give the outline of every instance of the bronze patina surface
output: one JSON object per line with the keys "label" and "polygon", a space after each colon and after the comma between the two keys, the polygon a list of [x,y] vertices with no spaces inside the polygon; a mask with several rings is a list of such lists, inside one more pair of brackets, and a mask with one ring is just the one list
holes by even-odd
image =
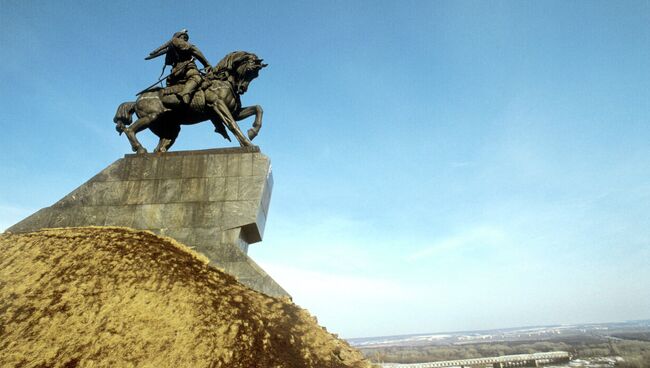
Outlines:
{"label": "bronze patina surface", "polygon": [[201,62],[206,70],[212,67],[207,59],[197,47],[189,42],[189,35],[187,30],[183,29],[173,35],[172,39],[150,53],[144,60],[149,60],[165,54],[165,64],[163,68],[163,73],[167,65],[172,65],[172,71],[170,75],[166,77],[167,86],[182,85],[182,90],[168,88],[167,92],[177,95],[183,103],[190,104],[191,93],[198,87],[202,80],[201,75],[194,61],[195,58]]}
{"label": "bronze patina surface", "polygon": [[[214,124],[215,131],[230,141],[228,130],[232,133],[242,147],[252,145],[251,140],[257,136],[262,125],[262,108],[258,105],[243,107],[239,96],[246,92],[251,81],[257,77],[261,69],[268,66],[255,54],[244,51],[230,52],[215,67],[211,67],[208,61],[200,50],[189,42],[187,30],[175,33],[172,39],[149,54],[148,59],[166,54],[165,65],[172,65],[172,73],[166,78],[167,88],[149,88],[140,93],[135,102],[125,102],[120,105],[113,120],[119,133],[125,133],[131,145],[132,150],[140,154],[148,152],[137,139],[136,134],[147,128],[159,137],[159,142],[154,152],[165,152],[173,145],[179,134],[181,125],[190,125],[209,120]],[[255,115],[252,128],[244,135],[236,121]],[[204,73],[199,71],[194,61],[196,57],[204,66]],[[137,120],[132,122],[132,114],[137,115]]]}

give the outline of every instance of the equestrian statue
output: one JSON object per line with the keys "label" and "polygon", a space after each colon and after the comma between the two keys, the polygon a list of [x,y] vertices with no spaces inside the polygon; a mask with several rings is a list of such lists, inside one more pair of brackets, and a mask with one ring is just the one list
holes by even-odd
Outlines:
{"label": "equestrian statue", "polygon": [[[135,137],[137,133],[147,128],[160,138],[154,152],[166,152],[174,143],[179,134],[181,125],[190,125],[209,120],[213,123],[215,130],[230,142],[229,131],[235,136],[241,146],[252,146],[251,140],[257,136],[262,125],[262,108],[258,105],[242,107],[239,96],[246,92],[251,81],[257,77],[260,70],[268,65],[262,62],[255,54],[243,51],[235,51],[225,56],[216,66],[212,67],[201,51],[194,45],[190,44],[188,32],[184,29],[174,34],[172,39],[150,53],[146,60],[166,55],[162,75],[167,65],[172,67],[171,73],[140,93],[135,102],[125,102],[118,107],[114,120],[118,133],[125,133],[133,151],[139,154],[148,152]],[[256,115],[252,128],[244,135],[236,122],[252,115]],[[195,60],[200,61],[204,68],[198,69]],[[155,87],[164,80],[167,87]],[[132,122],[133,113],[137,116],[137,120]]]}

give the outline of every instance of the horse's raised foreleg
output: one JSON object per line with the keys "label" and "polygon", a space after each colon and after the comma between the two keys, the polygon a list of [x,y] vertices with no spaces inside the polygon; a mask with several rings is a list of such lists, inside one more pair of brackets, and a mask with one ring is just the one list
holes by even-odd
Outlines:
{"label": "horse's raised foreleg", "polygon": [[140,143],[137,139],[136,136],[137,133],[147,128],[154,120],[158,118],[159,114],[155,113],[143,117],[137,120],[133,124],[129,126],[124,128],[123,130],[130,142],[133,152],[137,152],[139,154],[146,153],[147,151]]}
{"label": "horse's raised foreleg", "polygon": [[235,118],[236,122],[242,120],[250,116],[255,115],[255,119],[252,128],[247,131],[249,140],[253,140],[257,136],[262,126],[262,121],[263,111],[260,105],[257,105],[246,107],[241,109]]}
{"label": "horse's raised foreleg", "polygon": [[214,111],[224,124],[235,136],[239,142],[241,147],[248,146],[252,146],[252,144],[248,138],[244,135],[233,117],[227,105],[221,100],[217,100],[212,106]]}

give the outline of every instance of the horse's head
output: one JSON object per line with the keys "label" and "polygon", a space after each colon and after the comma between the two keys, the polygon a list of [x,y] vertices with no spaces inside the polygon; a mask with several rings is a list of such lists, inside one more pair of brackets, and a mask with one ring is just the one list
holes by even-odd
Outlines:
{"label": "horse's head", "polygon": [[227,55],[215,66],[214,70],[215,78],[230,81],[238,94],[244,94],[247,90],[250,83],[253,79],[257,78],[260,70],[269,64],[262,63],[263,59],[258,58],[255,54],[242,51],[236,51]]}
{"label": "horse's head", "polygon": [[264,64],[262,59],[259,59],[255,54],[250,54],[247,60],[243,61],[237,69],[238,79],[236,87],[237,94],[243,94],[246,92],[251,81],[258,77],[260,70],[269,64]]}

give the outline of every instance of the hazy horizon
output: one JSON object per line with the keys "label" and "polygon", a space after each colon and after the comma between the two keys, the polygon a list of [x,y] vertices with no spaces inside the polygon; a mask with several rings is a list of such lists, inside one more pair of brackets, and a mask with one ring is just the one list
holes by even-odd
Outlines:
{"label": "hazy horizon", "polygon": [[575,323],[559,324],[537,325],[511,326],[507,327],[473,330],[437,331],[419,332],[394,335],[363,336],[347,337],[347,339],[381,338],[399,337],[406,336],[416,336],[439,335],[450,334],[469,333],[493,331],[516,330],[530,328],[553,327],[568,327],[575,326],[598,325],[611,324],[626,323],[650,321],[650,318],[645,319],[632,320],[620,321],[605,321],[597,322]]}

